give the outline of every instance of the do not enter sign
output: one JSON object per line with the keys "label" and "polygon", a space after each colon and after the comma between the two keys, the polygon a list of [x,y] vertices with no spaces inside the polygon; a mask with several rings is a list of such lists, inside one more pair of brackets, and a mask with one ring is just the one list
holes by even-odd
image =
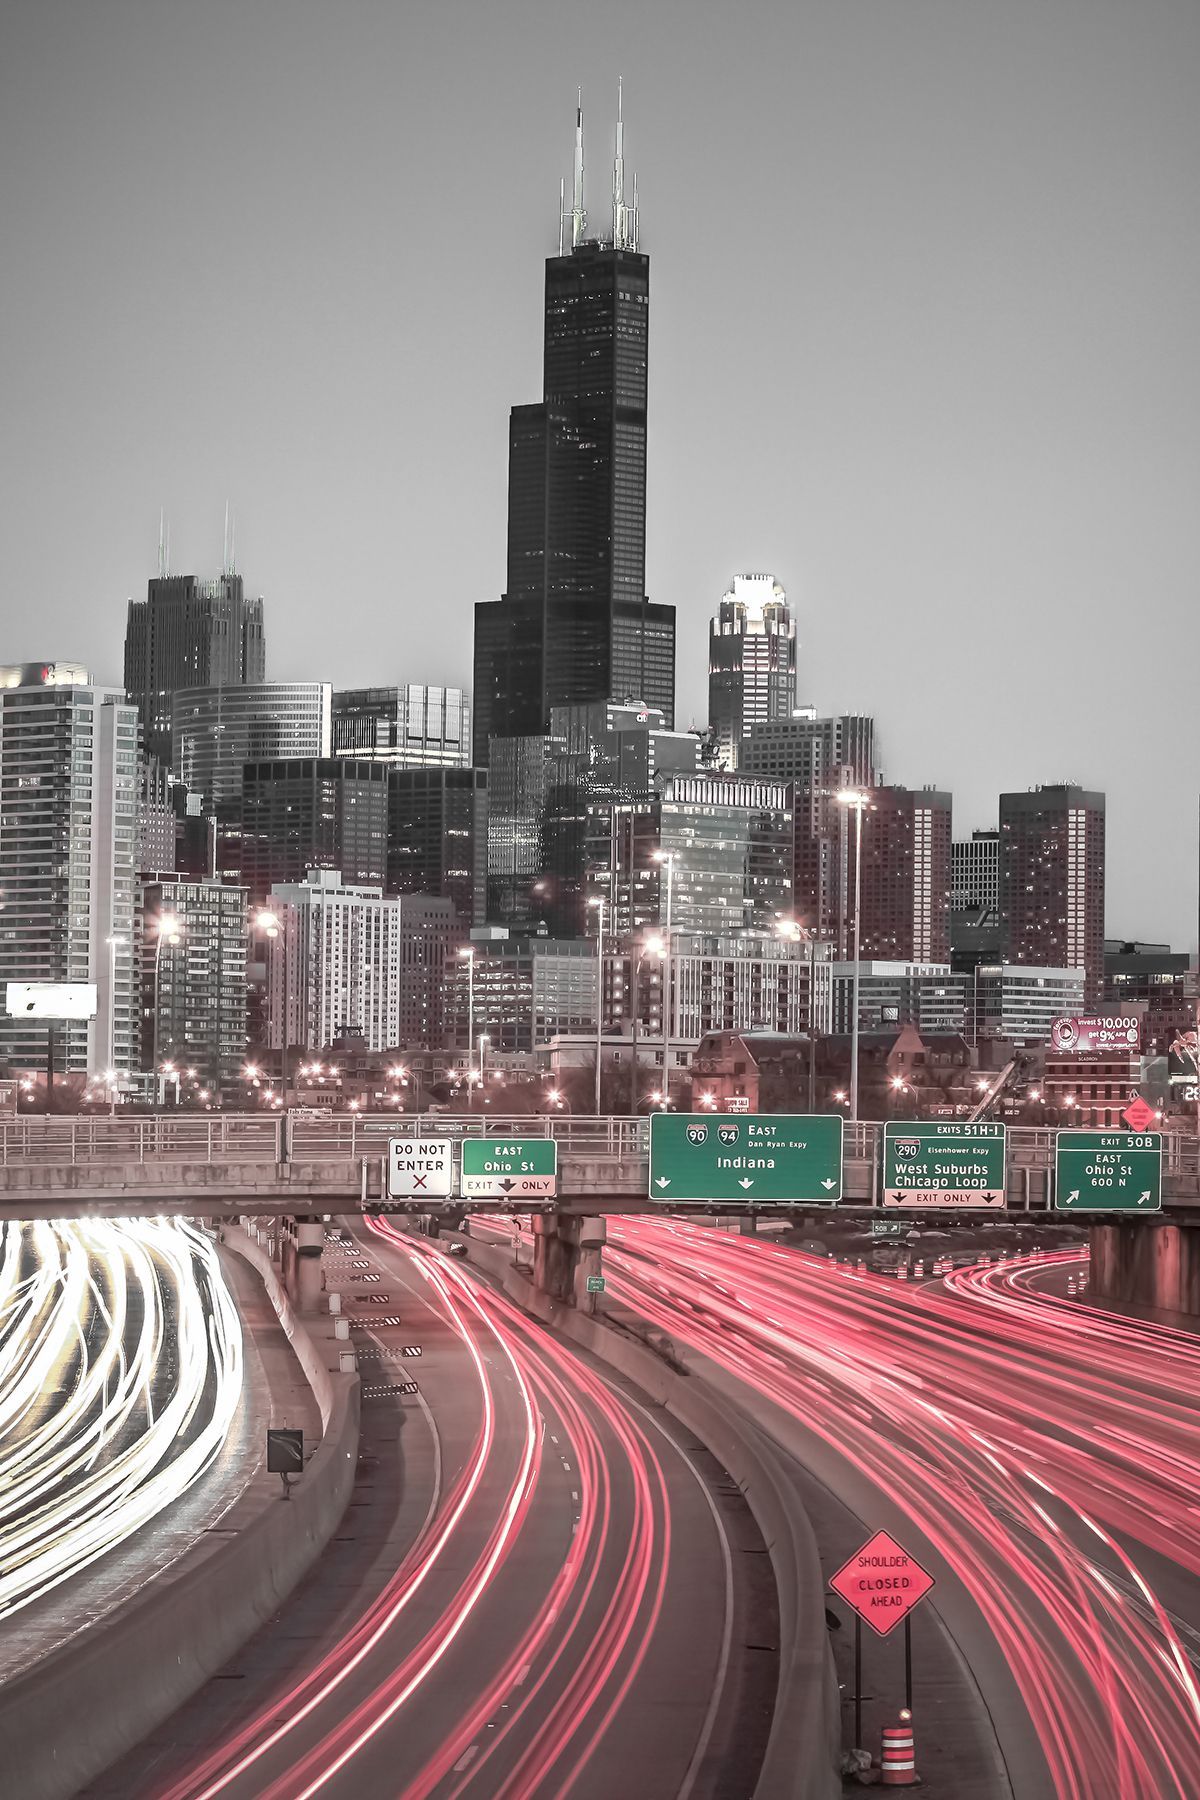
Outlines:
{"label": "do not enter sign", "polygon": [[829,1585],[881,1636],[886,1636],[935,1585],[935,1579],[885,1532],[878,1532],[832,1578]]}

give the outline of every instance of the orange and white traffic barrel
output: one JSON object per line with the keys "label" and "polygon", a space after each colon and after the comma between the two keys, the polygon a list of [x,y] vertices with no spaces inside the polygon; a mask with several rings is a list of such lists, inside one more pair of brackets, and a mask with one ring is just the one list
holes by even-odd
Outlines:
{"label": "orange and white traffic barrel", "polygon": [[917,1785],[920,1781],[915,1768],[915,1742],[912,1724],[910,1720],[894,1726],[885,1725],[882,1729],[881,1766],[880,1785],[898,1787]]}

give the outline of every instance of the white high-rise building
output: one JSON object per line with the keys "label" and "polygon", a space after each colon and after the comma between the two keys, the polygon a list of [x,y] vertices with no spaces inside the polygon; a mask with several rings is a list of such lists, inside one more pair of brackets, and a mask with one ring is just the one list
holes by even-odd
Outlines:
{"label": "white high-rise building", "polygon": [[739,766],[741,740],[753,726],[789,717],[796,703],[796,631],[783,589],[771,574],[736,574],[710,625],[709,668],[709,722],[714,734],[719,765],[730,772]]}
{"label": "white high-rise building", "polygon": [[[54,1066],[57,1073],[129,1072],[137,1068],[134,957],[138,780],[138,714],[122,692],[96,686],[80,664],[50,663],[0,668],[0,1009],[7,982],[93,983],[97,989],[95,1017],[54,1023]],[[11,1018],[0,1010],[0,1055],[18,1067],[41,1068],[46,1065],[48,1028],[44,1019]]]}
{"label": "white high-rise building", "polygon": [[401,896],[385,896],[380,886],[344,886],[340,870],[310,870],[302,883],[275,884],[270,891],[269,908],[278,921],[278,932],[267,941],[268,1042],[274,1050],[286,1045],[319,1049],[346,1035],[362,1036],[371,1051],[383,1050],[400,1044],[401,944]]}

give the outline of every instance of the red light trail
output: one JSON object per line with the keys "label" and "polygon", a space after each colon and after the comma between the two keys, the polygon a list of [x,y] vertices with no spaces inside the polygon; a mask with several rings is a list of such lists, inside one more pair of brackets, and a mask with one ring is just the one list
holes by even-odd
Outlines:
{"label": "red light trail", "polygon": [[1006,1656],[1035,1729],[1056,1791],[1067,1800],[1193,1800],[1200,1787],[1200,1694],[1179,1631],[1125,1545],[1132,1539],[1200,1572],[1200,1468],[1196,1410],[1184,1397],[1198,1392],[1200,1339],[1042,1295],[1033,1280],[1053,1259],[959,1272],[940,1285],[905,1287],[778,1247],[675,1221],[613,1223],[605,1265],[611,1294],[786,1413],[905,1514],[966,1588]]}
{"label": "red light trail", "polygon": [[[655,1430],[598,1373],[510,1302],[426,1245],[379,1223],[377,1234],[408,1260],[469,1356],[478,1399],[478,1426],[469,1457],[401,1565],[352,1627],[296,1682],[159,1795],[159,1800],[206,1800],[252,1793],[263,1800],[308,1800],[317,1794],[367,1792],[355,1770],[376,1739],[396,1744],[395,1792],[405,1799],[476,1792],[501,1799],[569,1793],[598,1750],[638,1678],[659,1624],[672,1558],[672,1525],[667,1483]],[[545,1524],[530,1533],[556,1460],[570,1471],[575,1519],[558,1520],[564,1549],[502,1636],[485,1680],[459,1686],[453,1727],[434,1749],[415,1750],[410,1708],[484,1610],[501,1566],[544,1553]],[[517,1390],[520,1441],[499,1430],[499,1383]],[[499,1508],[483,1489],[498,1473],[505,1493]],[[406,1718],[404,1737],[386,1738],[390,1728]],[[429,1589],[449,1595],[431,1606]],[[559,1454],[548,1455],[547,1430]]]}

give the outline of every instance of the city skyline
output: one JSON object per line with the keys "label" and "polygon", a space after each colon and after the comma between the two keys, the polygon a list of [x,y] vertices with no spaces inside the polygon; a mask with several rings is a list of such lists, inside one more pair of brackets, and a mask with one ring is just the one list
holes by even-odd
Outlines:
{"label": "city skyline", "polygon": [[[229,45],[215,26],[124,7],[116,29],[85,16],[61,39],[44,13],[6,23],[0,142],[13,186],[2,201],[13,283],[0,454],[8,471],[6,567],[15,598],[4,659],[79,658],[100,682],[118,681],[123,607],[153,573],[160,503],[172,519],[172,568],[214,577],[222,506],[233,498],[246,591],[266,597],[270,680],[468,682],[471,607],[503,584],[507,410],[538,391],[538,290],[557,236],[557,178],[568,173],[576,81],[583,79],[590,186],[604,212],[618,74],[625,73],[626,166],[638,168],[644,245],[655,261],[646,591],[679,609],[679,724],[703,724],[706,623],[734,568],[776,569],[798,616],[798,699],[876,716],[887,780],[952,790],[957,834],[994,824],[998,793],[1070,778],[1109,795],[1109,932],[1195,944],[1197,754],[1177,741],[1196,646],[1188,506],[1200,460],[1188,322],[1198,263],[1187,223],[1197,127],[1187,99],[1200,26],[1191,8],[1161,4],[1130,22],[1116,6],[991,17],[982,6],[857,17],[818,7],[796,21],[759,9],[762,37],[712,17],[708,46],[682,82],[669,33],[620,6],[572,34],[539,32],[543,8],[474,14],[475,74],[447,22],[423,22],[410,67],[384,21],[345,34],[302,12],[276,42],[271,9],[251,9]],[[488,281],[413,280],[454,262],[465,236],[487,255]],[[470,401],[470,428],[434,394],[450,359]],[[204,109],[206,130],[171,130],[190,103]],[[322,609],[341,587],[336,632]],[[718,279],[691,279],[707,253]]]}

